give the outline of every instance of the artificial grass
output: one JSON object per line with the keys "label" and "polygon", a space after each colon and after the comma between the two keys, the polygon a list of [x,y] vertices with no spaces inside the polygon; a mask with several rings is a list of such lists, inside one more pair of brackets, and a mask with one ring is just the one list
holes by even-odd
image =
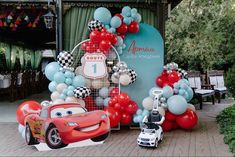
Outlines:
{"label": "artificial grass", "polygon": [[224,142],[229,145],[229,147],[231,151],[234,155],[235,157],[235,104],[223,110],[216,118],[217,121],[220,127],[220,131],[223,135],[224,133]]}

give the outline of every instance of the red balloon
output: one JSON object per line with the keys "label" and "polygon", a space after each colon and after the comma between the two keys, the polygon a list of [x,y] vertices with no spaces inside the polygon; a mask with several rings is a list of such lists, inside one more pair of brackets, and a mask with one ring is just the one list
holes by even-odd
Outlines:
{"label": "red balloon", "polygon": [[110,127],[114,127],[118,125],[120,123],[120,119],[121,117],[118,111],[117,112],[114,108],[110,107],[107,107],[109,108],[105,108],[104,110],[109,117],[110,121]]}
{"label": "red balloon", "polygon": [[111,47],[112,46],[110,41],[108,40],[102,40],[99,45],[99,49],[103,52],[105,52],[109,51],[109,50]]}
{"label": "red balloon", "polygon": [[139,25],[136,21],[132,21],[128,27],[128,31],[131,33],[137,33],[139,30]]}
{"label": "red balloon", "polygon": [[88,44],[88,42],[83,42],[85,43],[82,43],[81,49],[85,51]]}
{"label": "red balloon", "polygon": [[101,40],[101,33],[100,32],[95,30],[96,31],[92,31],[90,34],[90,40],[95,43],[99,43]]}
{"label": "red balloon", "polygon": [[165,114],[165,119],[169,121],[175,121],[176,117],[177,116],[168,111],[166,111]]}
{"label": "red balloon", "polygon": [[119,93],[119,88],[115,87],[116,88],[112,88],[112,89],[109,93],[109,95],[112,99],[115,95],[116,97]]}
{"label": "red balloon", "polygon": [[164,84],[164,81],[162,76],[158,76],[160,77],[157,77],[155,81],[156,85],[162,88]]}
{"label": "red balloon", "polygon": [[125,112],[126,108],[125,107],[127,106],[122,106],[121,104],[120,111],[121,113]]}
{"label": "red balloon", "polygon": [[138,109],[138,105],[136,104],[137,103],[131,100],[129,104],[126,108],[126,111],[131,114],[137,113],[136,112]]}
{"label": "red balloon", "polygon": [[125,106],[126,107],[130,102],[130,98],[128,94],[126,93],[121,93],[118,97],[118,102],[119,102],[121,106]]}
{"label": "red balloon", "polygon": [[120,111],[121,109],[121,105],[119,103],[115,103],[117,104],[114,104],[114,108],[115,110]]}
{"label": "red balloon", "polygon": [[179,81],[180,79],[179,73],[175,71],[172,71],[169,75],[168,73],[168,78],[169,82],[174,83]]}
{"label": "red balloon", "polygon": [[127,25],[123,23],[121,26],[116,29],[116,33],[117,32],[121,34],[125,34],[128,30],[128,26]]}
{"label": "red balloon", "polygon": [[106,28],[104,28],[100,31],[103,32],[107,32]]}
{"label": "red balloon", "polygon": [[114,36],[112,33],[108,32],[107,31],[105,38],[105,40],[113,41],[112,40]]}
{"label": "red balloon", "polygon": [[187,109],[184,113],[178,116],[177,115],[176,121],[179,126],[184,129],[191,129],[196,126],[197,122],[198,122],[198,118],[196,113],[192,110],[191,109]]}
{"label": "red balloon", "polygon": [[109,99],[108,106],[110,107],[114,107],[115,104],[118,103],[118,99],[116,95],[115,97],[113,97],[110,101]]}
{"label": "red balloon", "polygon": [[179,127],[179,126],[175,121],[173,122],[172,123],[172,129],[178,129]]}
{"label": "red balloon", "polygon": [[114,15],[118,17],[121,19],[122,22],[124,18],[121,14],[117,13],[117,14]]}
{"label": "red balloon", "polygon": [[132,116],[128,113],[124,112],[123,114],[122,112],[121,119],[121,123],[124,124],[130,124],[132,120]]}
{"label": "red balloon", "polygon": [[166,131],[171,131],[173,126],[171,121],[169,121],[165,120],[161,126],[164,132],[165,131],[168,132]]}
{"label": "red balloon", "polygon": [[25,117],[32,113],[34,110],[34,112],[36,111],[40,111],[42,107],[41,106],[38,102],[34,101],[27,101],[23,103],[17,108],[16,113],[16,117],[18,121],[21,125],[25,125],[24,123]]}
{"label": "red balloon", "polygon": [[123,40],[125,37],[125,35],[123,34],[119,34],[119,35]]}
{"label": "red balloon", "polygon": [[113,37],[111,41],[112,45],[116,45],[118,41],[118,39],[116,35],[113,35]]}

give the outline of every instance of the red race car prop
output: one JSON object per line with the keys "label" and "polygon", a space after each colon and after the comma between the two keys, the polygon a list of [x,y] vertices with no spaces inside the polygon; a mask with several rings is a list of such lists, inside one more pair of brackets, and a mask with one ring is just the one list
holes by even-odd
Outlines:
{"label": "red race car prop", "polygon": [[88,113],[82,106],[78,104],[71,103],[69,104],[60,104],[56,105],[48,106],[37,112],[33,112],[26,117],[24,122],[26,127],[25,132],[25,138],[28,145],[33,145],[41,143],[39,142],[44,142],[52,149],[56,149],[61,148],[66,146],[70,143],[76,142],[88,139],[90,139],[95,142],[102,141],[108,137],[110,130],[110,124],[109,119],[105,112],[101,110],[93,111]]}

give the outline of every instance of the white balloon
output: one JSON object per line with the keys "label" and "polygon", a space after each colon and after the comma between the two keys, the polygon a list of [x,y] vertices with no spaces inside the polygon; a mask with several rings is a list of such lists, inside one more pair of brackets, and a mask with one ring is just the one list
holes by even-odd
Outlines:
{"label": "white balloon", "polygon": [[25,128],[26,127],[20,124],[18,126],[18,130],[21,135],[22,133],[22,132]]}
{"label": "white balloon", "polygon": [[50,101],[45,100],[40,103],[42,107],[46,107],[50,105],[51,105]]}
{"label": "white balloon", "polygon": [[158,105],[158,110],[161,115],[164,116],[165,116],[165,109],[163,107],[159,106]]}
{"label": "white balloon", "polygon": [[77,98],[73,96],[68,96],[67,98],[66,96],[65,102],[73,103],[77,103],[78,102],[78,98]]}
{"label": "white balloon", "polygon": [[124,74],[120,76],[119,80],[121,85],[125,86],[129,85],[130,81],[131,83],[131,78],[128,74]]}
{"label": "white balloon", "polygon": [[153,99],[150,97],[146,97],[142,102],[143,107],[148,110],[152,110],[153,106]]}
{"label": "white balloon", "polygon": [[87,88],[91,88],[92,84],[92,81],[90,79],[86,78],[85,81],[85,85]]}
{"label": "white balloon", "polygon": [[60,93],[56,91],[52,93],[51,96],[51,100],[54,101],[58,99],[59,99],[60,95]]}
{"label": "white balloon", "polygon": [[110,83],[108,79],[104,79],[103,83],[103,87],[109,87],[110,85]]}
{"label": "white balloon", "polygon": [[93,80],[92,83],[92,87],[95,89],[99,89],[103,87],[103,83],[101,79],[95,79],[97,80]]}
{"label": "white balloon", "polygon": [[119,83],[119,79],[117,78],[112,74],[111,79],[111,80],[114,84],[118,84]]}
{"label": "white balloon", "polygon": [[194,105],[188,103],[188,107],[186,107],[194,111],[195,113],[196,110]]}
{"label": "white balloon", "polygon": [[56,104],[62,104],[66,102],[62,99],[57,99],[53,101],[54,106]]}
{"label": "white balloon", "polygon": [[82,66],[78,66],[75,70],[75,74],[78,75],[83,75],[81,76],[85,75],[83,73],[83,67]]}
{"label": "white balloon", "polygon": [[22,138],[25,139],[25,128],[24,128],[21,133]]}
{"label": "white balloon", "polygon": [[56,90],[60,93],[62,93],[64,89],[66,89],[68,87],[65,83],[61,83],[56,86]]}

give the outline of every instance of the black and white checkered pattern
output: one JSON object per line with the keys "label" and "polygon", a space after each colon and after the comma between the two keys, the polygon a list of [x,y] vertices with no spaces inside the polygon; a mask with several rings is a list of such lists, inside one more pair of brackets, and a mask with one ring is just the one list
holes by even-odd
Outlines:
{"label": "black and white checkered pattern", "polygon": [[177,69],[177,70],[180,75],[181,78],[187,78],[185,79],[189,78],[187,76],[187,72],[184,70],[180,68]]}
{"label": "black and white checkered pattern", "polygon": [[74,91],[74,96],[78,98],[84,98],[90,95],[91,94],[91,90],[89,88],[85,87],[77,87]]}
{"label": "black and white checkered pattern", "polygon": [[73,62],[74,58],[73,60],[73,56],[70,52],[64,51],[62,51],[62,53],[61,51],[57,57],[57,61],[62,68],[67,68],[72,66]]}
{"label": "black and white checkered pattern", "polygon": [[131,77],[131,81],[130,84],[134,83],[136,81],[137,77],[137,75],[135,71],[131,69],[126,70],[128,71],[128,75]]}
{"label": "black and white checkered pattern", "polygon": [[101,31],[104,27],[104,25],[98,20],[92,20],[94,21],[90,21],[88,24],[88,27],[90,31],[96,30]]}

